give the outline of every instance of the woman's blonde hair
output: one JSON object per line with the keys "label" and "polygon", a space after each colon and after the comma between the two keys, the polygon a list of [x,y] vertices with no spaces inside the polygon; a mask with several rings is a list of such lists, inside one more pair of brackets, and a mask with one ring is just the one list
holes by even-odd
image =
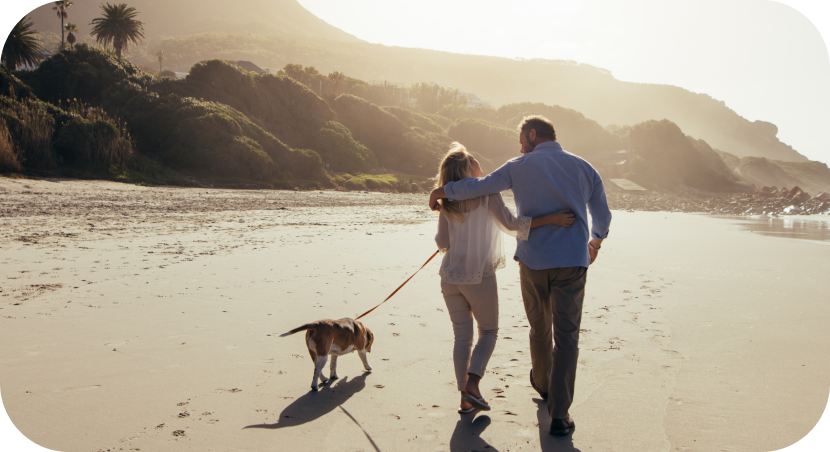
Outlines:
{"label": "woman's blonde hair", "polygon": [[[440,163],[437,178],[436,187],[443,187],[449,182],[459,181],[473,176],[472,171],[472,156],[460,142],[453,142],[449,150]],[[470,211],[472,200],[457,202],[441,199],[441,211],[446,215],[448,219],[455,220],[463,223],[464,219],[464,213]]]}

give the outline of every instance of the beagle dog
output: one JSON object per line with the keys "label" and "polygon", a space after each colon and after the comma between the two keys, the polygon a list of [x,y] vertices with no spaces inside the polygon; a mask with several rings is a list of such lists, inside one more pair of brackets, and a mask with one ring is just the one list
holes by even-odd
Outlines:
{"label": "beagle dog", "polygon": [[342,355],[357,351],[366,371],[371,371],[372,369],[368,362],[366,353],[371,351],[374,337],[373,333],[360,322],[349,318],[345,318],[337,320],[325,319],[303,325],[279,336],[282,337],[306,330],[306,342],[311,358],[315,365],[311,388],[313,392],[318,390],[318,377],[324,385],[330,380],[321,374],[330,354],[332,358],[330,368],[330,379],[335,381],[338,377],[336,371],[337,358]]}

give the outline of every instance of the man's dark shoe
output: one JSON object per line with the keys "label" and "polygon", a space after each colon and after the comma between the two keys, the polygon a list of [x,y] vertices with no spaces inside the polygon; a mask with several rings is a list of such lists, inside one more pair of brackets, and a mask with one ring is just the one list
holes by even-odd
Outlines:
{"label": "man's dark shoe", "polygon": [[537,391],[543,400],[547,401],[548,395],[548,393],[544,392],[541,391],[536,385],[533,378],[532,369],[530,371],[530,383],[533,389]]}
{"label": "man's dark shoe", "polygon": [[559,436],[563,436],[573,432],[575,428],[575,423],[569,415],[564,419],[553,419],[551,423],[550,432],[551,435]]}

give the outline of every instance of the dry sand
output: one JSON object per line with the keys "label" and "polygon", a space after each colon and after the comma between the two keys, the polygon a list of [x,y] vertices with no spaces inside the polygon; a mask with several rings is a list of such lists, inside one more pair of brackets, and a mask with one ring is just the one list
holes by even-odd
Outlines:
{"label": "dry sand", "polygon": [[[364,319],[377,338],[369,360],[375,371],[365,374],[356,354],[339,359],[340,380],[316,393],[309,393],[312,365],[300,335],[280,339],[276,335],[314,319],[352,317],[381,301],[434,251],[435,216],[426,210],[426,196],[365,193],[258,191],[151,188],[103,182],[0,180],[0,385],[5,408],[17,428],[38,445],[62,451],[161,450],[230,451],[287,450],[586,451],[769,451],[791,445],[812,430],[827,405],[830,376],[829,243],[763,236],[743,231],[732,221],[688,214],[614,212],[611,236],[589,274],[573,415],[578,427],[572,438],[549,437],[547,413],[528,384],[529,360],[527,333],[515,262],[498,273],[502,330],[482,388],[494,411],[459,417],[451,357],[452,331],[439,289],[438,262],[431,263],[389,302]],[[516,243],[504,240],[511,254]]]}

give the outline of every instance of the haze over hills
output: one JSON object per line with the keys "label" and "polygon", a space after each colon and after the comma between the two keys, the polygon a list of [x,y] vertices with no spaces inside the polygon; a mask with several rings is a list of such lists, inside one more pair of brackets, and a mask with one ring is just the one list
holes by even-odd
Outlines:
{"label": "haze over hills", "polygon": [[[219,2],[137,0],[129,3],[138,9],[146,31],[147,42],[126,54],[131,61],[151,67],[156,64],[154,54],[159,50],[165,51],[165,68],[186,72],[197,62],[208,59],[249,60],[262,67],[277,69],[289,63],[313,66],[324,73],[336,70],[366,81],[379,80],[407,84],[428,81],[474,93],[495,107],[514,102],[537,102],[574,109],[604,125],[633,125],[644,121],[667,119],[675,123],[691,136],[704,140],[714,148],[741,157],[752,156],[784,161],[807,161],[805,157],[776,137],[778,127],[762,121],[748,121],[721,101],[674,86],[625,82],[615,79],[609,71],[573,61],[555,60],[523,60],[460,54],[432,50],[394,47],[364,42],[318,19],[293,0],[270,2],[259,0],[242,0],[231,7]],[[97,15],[98,5],[86,0],[79,0],[70,11],[70,20],[82,25]],[[56,28],[57,19],[49,4],[32,13],[38,30],[44,31]]]}
{"label": "haze over hills", "polygon": [[[311,13],[294,0],[238,0],[231,3],[215,0],[196,1],[192,0],[123,0],[140,13],[138,20],[144,22],[145,36],[151,40],[161,36],[176,36],[203,33],[270,35],[290,34],[299,37],[311,36],[347,42],[363,42],[358,38],[328,24]],[[91,20],[99,16],[101,0],[75,0],[68,11],[69,21],[78,25],[81,34],[87,34]],[[38,31],[60,32],[59,20],[52,9],[53,3],[49,2],[33,11],[30,15]]]}

